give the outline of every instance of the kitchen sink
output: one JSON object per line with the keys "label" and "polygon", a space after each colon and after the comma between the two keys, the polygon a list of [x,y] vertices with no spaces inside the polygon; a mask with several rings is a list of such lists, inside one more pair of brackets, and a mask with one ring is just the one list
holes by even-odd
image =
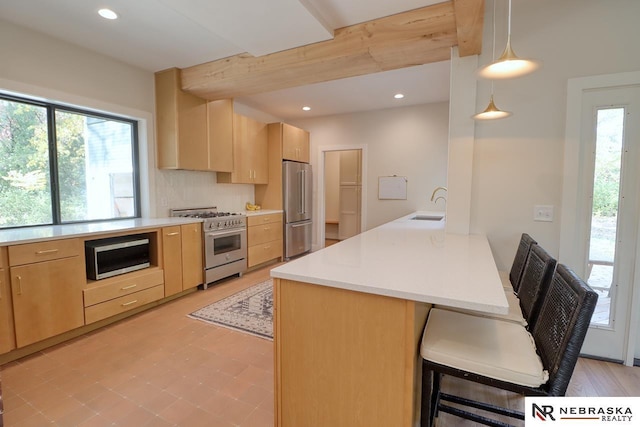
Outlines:
{"label": "kitchen sink", "polygon": [[441,220],[445,217],[441,215],[417,215],[409,219],[413,220],[417,220],[434,221],[439,221]]}

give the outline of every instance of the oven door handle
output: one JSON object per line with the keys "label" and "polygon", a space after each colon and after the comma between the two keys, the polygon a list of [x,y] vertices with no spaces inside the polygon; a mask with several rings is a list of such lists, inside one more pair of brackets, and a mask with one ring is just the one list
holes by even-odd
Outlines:
{"label": "oven door handle", "polygon": [[220,231],[215,231],[207,232],[205,233],[205,237],[214,237],[212,238],[221,237],[241,233],[245,233],[247,229],[241,228],[236,228],[236,229]]}

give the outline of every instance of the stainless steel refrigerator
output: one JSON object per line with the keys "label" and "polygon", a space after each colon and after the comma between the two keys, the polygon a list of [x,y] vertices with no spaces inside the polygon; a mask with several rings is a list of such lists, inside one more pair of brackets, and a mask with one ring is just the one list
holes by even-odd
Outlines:
{"label": "stainless steel refrigerator", "polygon": [[290,161],[283,161],[283,196],[285,231],[284,242],[285,246],[284,250],[285,260],[311,250],[312,232],[312,220],[311,216],[312,208],[312,170],[309,164]]}

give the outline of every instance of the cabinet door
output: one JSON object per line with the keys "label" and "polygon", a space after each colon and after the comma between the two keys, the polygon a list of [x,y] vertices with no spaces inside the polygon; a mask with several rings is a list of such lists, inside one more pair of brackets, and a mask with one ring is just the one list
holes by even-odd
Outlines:
{"label": "cabinet door", "polygon": [[282,124],[282,147],[283,159],[309,163],[310,156],[309,153],[309,132],[290,125],[286,124]]}
{"label": "cabinet door", "polygon": [[217,179],[219,183],[231,183],[264,184],[268,184],[268,134],[267,125],[247,117],[233,113],[233,160],[234,168],[232,173],[218,172]]}
{"label": "cabinet door", "polygon": [[249,139],[249,118],[238,114],[233,114],[233,129],[234,169],[231,175],[231,182],[236,183],[252,183],[253,169],[252,171],[250,144],[248,143]]}
{"label": "cabinet door", "polygon": [[338,236],[340,240],[343,240],[356,235],[360,233],[361,201],[361,186],[340,186],[340,199],[339,203],[340,209],[340,216],[338,228]]}
{"label": "cabinet door", "polygon": [[83,258],[78,256],[69,258],[11,267],[10,271],[17,347],[22,347],[62,333],[84,325],[84,312],[82,292],[83,287],[86,282]]}
{"label": "cabinet door", "polygon": [[183,290],[182,279],[182,265],[181,226],[173,226],[162,228],[163,258],[164,281],[165,293],[165,297],[181,292]]}
{"label": "cabinet door", "polygon": [[182,289],[184,290],[196,287],[203,283],[203,256],[202,233],[202,224],[197,223],[193,224],[181,225],[182,239]]}
{"label": "cabinet door", "polygon": [[181,70],[175,68],[155,73],[156,115],[156,134],[158,154],[158,168],[175,169],[208,170],[209,166],[207,127],[207,101],[181,90]]}
{"label": "cabinet door", "polygon": [[250,119],[248,121],[248,131],[249,139],[247,142],[249,146],[251,168],[253,171],[253,178],[251,183],[258,184],[268,184],[268,130],[266,124]]}
{"label": "cabinet door", "polygon": [[233,102],[230,98],[221,100],[211,101],[207,103],[207,114],[208,116],[207,125],[209,145],[209,169],[213,171],[228,172],[233,171]]}
{"label": "cabinet door", "polygon": [[340,152],[340,185],[361,185],[361,160],[362,152],[359,150],[346,150]]}
{"label": "cabinet door", "polygon": [[8,271],[0,268],[0,354],[13,350],[15,347],[15,337],[13,321],[13,312],[8,275]]}

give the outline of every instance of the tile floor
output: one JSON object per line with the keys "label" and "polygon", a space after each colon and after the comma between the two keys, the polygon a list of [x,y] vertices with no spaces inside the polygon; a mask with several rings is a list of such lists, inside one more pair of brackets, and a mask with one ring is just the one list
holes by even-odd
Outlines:
{"label": "tile floor", "polygon": [[273,426],[273,342],[191,319],[186,315],[208,304],[268,278],[269,268],[246,274],[242,278],[226,281],[205,291],[200,291],[73,340],[1,367],[5,426],[209,426],[248,426],[252,427]]}
{"label": "tile floor", "polygon": [[[73,340],[12,363],[0,367],[5,411],[5,427],[40,426],[163,426],[252,427],[273,426],[273,345],[270,341],[190,319],[186,315],[206,305],[267,279],[271,266],[219,284],[205,291],[200,291]],[[640,396],[640,368],[580,358],[567,392],[567,396]],[[461,394],[512,407],[522,406],[522,397],[450,378],[451,387],[465,389]],[[474,427],[478,425],[442,413],[437,422],[438,427]]]}

